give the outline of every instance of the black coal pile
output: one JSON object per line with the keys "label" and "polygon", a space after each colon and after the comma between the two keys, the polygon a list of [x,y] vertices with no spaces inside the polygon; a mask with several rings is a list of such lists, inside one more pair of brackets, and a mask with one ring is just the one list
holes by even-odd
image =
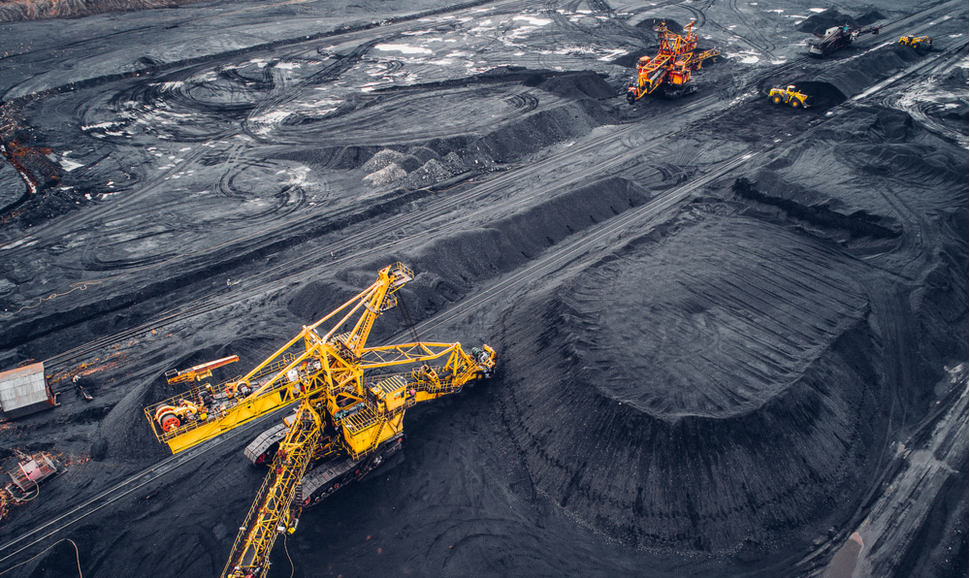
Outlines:
{"label": "black coal pile", "polygon": [[800,31],[819,35],[823,35],[826,30],[833,27],[847,25],[854,27],[868,26],[878,21],[887,18],[876,10],[870,10],[863,13],[856,17],[852,17],[842,13],[834,8],[828,8],[825,11],[813,14],[804,20],[797,28]]}
{"label": "black coal pile", "polygon": [[846,100],[846,95],[832,84],[828,82],[808,81],[794,81],[795,90],[809,96],[807,102],[812,108],[824,110],[840,104]]}
{"label": "black coal pile", "polygon": [[848,98],[856,95],[877,82],[885,79],[903,67],[917,63],[922,57],[915,51],[904,46],[894,45],[887,50],[872,52],[829,67],[813,80],[818,81],[823,81],[835,86],[843,96]]}
{"label": "black coal pile", "polygon": [[638,22],[635,28],[652,31],[658,26],[662,24],[666,26],[670,31],[676,34],[682,34],[684,30],[683,26],[676,21],[676,20],[664,18],[648,18]]}
{"label": "black coal pile", "polygon": [[[965,575],[967,555],[968,207],[966,5],[847,5],[810,15],[799,29],[884,22],[890,39],[934,22],[934,51],[925,54],[867,35],[837,59],[804,58],[804,36],[792,35],[794,9],[772,0],[746,3],[445,3],[429,0],[389,7],[380,2],[271,4],[240,0],[145,12],[16,23],[0,34],[3,130],[19,135],[0,178],[0,370],[43,359],[60,406],[0,426],[0,457],[17,450],[53,452],[68,469],[42,486],[39,499],[13,508],[0,527],[0,571],[15,577],[218,576],[267,471],[249,464],[241,450],[278,415],[235,428],[174,458],[153,433],[143,408],[181,391],[163,373],[235,354],[239,363],[216,371],[215,382],[247,372],[299,331],[373,282],[375,271],[400,260],[417,273],[373,328],[370,344],[460,341],[466,349],[486,342],[498,351],[498,372],[492,380],[407,411],[407,448],[393,463],[303,512],[296,533],[278,538],[268,576],[583,576],[827,578]],[[697,72],[693,97],[628,104],[621,95],[635,61],[655,45],[655,24],[679,33],[690,20],[705,43],[722,48],[720,63]],[[811,97],[808,110],[771,105],[766,90],[791,84]]]}
{"label": "black coal pile", "polygon": [[[630,243],[578,279],[513,309],[510,318],[536,308],[544,321],[535,328],[516,326],[505,339],[506,346],[530,353],[511,362],[505,374],[510,396],[506,418],[539,491],[605,533],[633,546],[731,555],[742,542],[765,557],[777,548],[808,539],[807,527],[825,528],[843,523],[847,508],[875,466],[872,456],[885,420],[884,395],[870,363],[878,346],[866,322],[867,296],[846,262],[824,249],[809,268],[782,266],[806,247],[782,231],[744,218],[723,220],[703,217]],[[685,249],[698,244],[711,248],[702,257]],[[761,275],[771,276],[772,293],[761,288]],[[800,314],[808,310],[826,313],[808,318]],[[714,238],[734,241],[715,248]]]}

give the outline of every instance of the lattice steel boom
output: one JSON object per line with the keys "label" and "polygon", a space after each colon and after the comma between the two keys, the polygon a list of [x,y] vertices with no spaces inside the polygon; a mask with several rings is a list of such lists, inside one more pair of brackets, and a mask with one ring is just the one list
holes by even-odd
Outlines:
{"label": "lattice steel boom", "polygon": [[[459,391],[467,383],[491,376],[495,365],[495,351],[487,345],[465,352],[459,343],[411,343],[367,348],[366,343],[375,319],[398,303],[395,294],[414,274],[399,262],[380,271],[376,282],[334,311],[308,327],[248,373],[215,386],[205,383],[195,385],[187,392],[147,407],[144,411],[157,437],[176,453],[286,406],[296,406],[296,411],[247,447],[247,454],[256,464],[272,460],[272,467],[236,539],[222,576],[237,578],[263,576],[269,567],[269,554],[279,533],[294,531],[302,509],[326,496],[347,482],[361,478],[401,448],[404,411],[415,404]],[[189,369],[194,379],[218,365],[214,362]],[[326,334],[317,331],[327,321],[334,323]],[[399,367],[404,371],[393,374],[390,370]]]}

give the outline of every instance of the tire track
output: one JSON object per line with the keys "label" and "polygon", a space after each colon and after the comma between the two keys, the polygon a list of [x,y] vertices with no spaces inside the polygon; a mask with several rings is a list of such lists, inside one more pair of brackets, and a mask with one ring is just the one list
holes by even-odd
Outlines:
{"label": "tire track", "polygon": [[[670,191],[660,194],[646,204],[626,212],[589,230],[586,234],[559,244],[526,266],[435,317],[418,324],[421,331],[426,332],[453,321],[482,305],[539,282],[553,272],[572,267],[582,267],[581,259],[593,257],[596,246],[633,227],[640,226],[681,202],[694,191],[762,156],[773,147],[764,147],[739,154],[719,164],[702,176]],[[109,489],[70,512],[35,529],[13,542],[0,546],[0,553],[17,547],[24,541],[45,533],[1,559],[1,563],[115,501],[225,442],[248,428],[239,428],[209,445],[199,446],[198,453],[185,453],[169,458]],[[309,257],[286,265],[290,276],[228,299],[219,295],[202,297],[190,307],[173,311],[162,319],[75,349],[49,360],[52,364],[65,363],[85,351],[92,351],[94,343],[100,346],[120,341],[119,336],[125,334],[129,336],[152,327],[164,326],[166,322],[181,322],[292,281],[307,270],[293,271],[311,261]],[[366,231],[346,242],[328,245],[316,251],[312,257],[318,257],[328,250],[348,250],[347,254],[322,267],[330,267],[359,260],[363,257],[405,246],[410,241],[407,237],[383,246],[353,250],[362,242],[376,242],[404,226],[414,223],[415,216],[401,215],[387,220],[374,230]],[[522,176],[514,171],[510,171],[432,206],[438,216],[443,215],[458,204],[498,195]],[[607,142],[632,142],[640,125],[630,125],[619,130],[619,134],[604,135],[545,160],[548,164],[559,164],[566,160],[578,159]],[[615,170],[644,152],[631,146],[627,154],[605,161],[572,178],[577,180],[596,171]],[[286,273],[286,269],[277,269],[273,273]],[[703,106],[717,100],[711,97]],[[453,229],[465,225],[453,223]],[[548,189],[535,194],[546,194]]]}
{"label": "tire track", "polygon": [[[335,267],[399,244],[395,243],[384,247],[349,253],[345,252],[369,243],[379,243],[397,231],[418,224],[418,219],[407,214],[398,214],[363,232],[355,234],[312,251],[299,260],[281,264],[246,282],[257,284],[257,289],[240,291],[231,299],[219,298],[215,295],[208,295],[189,303],[185,309],[170,310],[162,314],[163,323],[147,323],[135,329],[141,331],[179,321],[181,315],[194,317],[250,297],[260,292],[282,287],[306,275],[305,263],[320,259],[330,253],[339,256],[328,263],[327,267]],[[637,123],[622,127],[614,133],[600,135],[565,151],[529,165],[529,172],[538,172],[548,167],[553,171],[580,162],[592,153],[612,144],[623,143],[630,150],[637,149],[641,125]],[[518,170],[512,170],[422,209],[421,222],[445,216],[454,208],[476,201],[481,202],[521,180],[522,176]],[[77,348],[68,354],[53,358],[50,362],[63,364],[113,342],[99,340],[97,346]],[[635,154],[621,154],[597,166],[595,170],[612,171],[645,151],[639,148]],[[282,223],[262,231],[262,235],[282,227],[299,228],[312,224],[313,217]],[[685,107],[685,114],[712,104],[719,98],[715,95],[708,95]],[[554,187],[547,187],[519,198],[517,204],[525,205]],[[681,136],[679,132],[651,141],[655,147]],[[714,116],[731,114],[733,106],[746,103],[749,98],[743,98]],[[949,2],[926,11],[933,14],[947,9],[957,2]],[[352,211],[346,208],[334,211],[335,215],[351,216]],[[582,179],[581,175],[569,181],[557,183],[556,188]],[[119,341],[129,338],[133,333],[123,332]],[[794,63],[787,63],[776,68],[787,69]],[[912,17],[927,17],[926,12]],[[272,282],[267,279],[282,274]],[[212,299],[218,299],[219,303],[208,303]],[[697,122],[711,122],[706,119]]]}
{"label": "tire track", "polygon": [[416,324],[415,328],[420,334],[437,328],[509,292],[541,280],[554,272],[561,272],[572,265],[598,243],[603,242],[621,232],[640,225],[676,205],[694,191],[726,175],[735,169],[761,156],[765,150],[752,150],[733,157],[708,173],[682,186],[660,195],[642,206],[628,210],[618,216],[595,227],[587,234],[570,242],[561,243],[553,250],[535,260],[525,267],[445,312],[423,322]]}

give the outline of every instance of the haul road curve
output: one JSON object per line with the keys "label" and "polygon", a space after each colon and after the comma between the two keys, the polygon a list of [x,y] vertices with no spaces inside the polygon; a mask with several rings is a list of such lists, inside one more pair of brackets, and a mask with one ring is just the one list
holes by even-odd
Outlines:
{"label": "haul road curve", "polygon": [[[405,463],[305,513],[297,533],[274,552],[274,574],[362,576],[389,569],[410,574],[564,575],[820,576],[855,532],[863,544],[854,562],[861,575],[956,575],[966,567],[966,454],[959,428],[966,388],[966,106],[966,7],[960,4],[839,6],[835,16],[808,5],[556,3],[541,6],[496,2],[450,10],[432,3],[414,7],[421,17],[302,2],[299,11],[236,3],[225,12],[217,5],[4,25],[4,139],[47,148],[59,181],[4,214],[0,252],[4,368],[29,358],[49,360],[63,404],[53,411],[1,424],[5,447],[58,452],[72,467],[43,488],[43,500],[15,509],[0,529],[0,572],[68,536],[78,544],[83,575],[141,575],[146,567],[186,576],[217,574],[262,476],[239,455],[251,432],[169,462],[144,422],[141,407],[166,395],[162,372],[233,353],[253,364],[392,260],[405,260],[420,274],[403,293],[421,338],[497,344],[502,370],[491,383],[410,415]],[[725,56],[697,74],[698,93],[680,101],[648,100],[630,108],[620,97],[634,57],[652,50],[651,18],[684,24],[690,17]],[[861,17],[868,11],[884,17],[886,31],[824,61],[804,58],[802,23]],[[794,113],[765,103],[766,80],[814,82],[845,101]],[[62,542],[10,575],[61,576],[76,571],[73,546]],[[933,34],[935,51],[918,55],[893,43],[900,33]],[[376,339],[394,339],[404,326],[392,311],[375,330]],[[82,373],[96,401],[76,399],[69,378]],[[5,164],[0,182],[18,198],[18,176]],[[38,50],[21,48],[40,33],[56,40]],[[154,38],[145,58],[121,47]],[[909,504],[904,524],[887,521],[902,502]]]}

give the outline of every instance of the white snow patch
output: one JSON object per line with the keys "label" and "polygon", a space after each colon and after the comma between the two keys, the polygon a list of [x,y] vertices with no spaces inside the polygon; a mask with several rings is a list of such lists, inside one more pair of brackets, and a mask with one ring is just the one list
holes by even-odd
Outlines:
{"label": "white snow patch", "polygon": [[[30,237],[26,237],[2,247],[2,249],[11,249],[16,248],[21,246],[26,247],[30,246],[37,243],[37,239],[31,239]],[[90,194],[86,194],[86,195],[90,201]]]}
{"label": "white snow patch", "polygon": [[287,117],[292,113],[285,111],[270,111],[260,116],[251,118],[252,124],[262,125],[255,131],[259,134],[265,134],[271,130],[274,125],[278,125]]}
{"label": "white snow patch", "polygon": [[612,50],[607,50],[605,55],[597,59],[603,61],[609,61],[619,57],[628,53],[628,51],[624,49],[610,49]]}
{"label": "white snow patch", "polygon": [[741,63],[746,64],[753,64],[758,63],[760,59],[757,53],[749,51],[745,51],[738,53],[729,53],[725,54],[726,57],[739,59]]}
{"label": "white snow patch", "polygon": [[815,13],[821,13],[826,11],[828,9],[822,8],[810,8],[809,11]]}
{"label": "white snow patch", "polygon": [[279,69],[290,70],[300,68],[302,64],[295,62],[280,62],[274,66]]}
{"label": "white snow patch", "polygon": [[85,165],[63,157],[59,160],[59,164],[63,167],[65,171],[70,172],[77,168],[83,167]]}
{"label": "white snow patch", "polygon": [[521,20],[529,22],[533,26],[544,26],[549,24],[553,21],[551,19],[539,18],[527,16],[515,16],[512,20]]}
{"label": "white snow patch", "polygon": [[339,99],[324,98],[301,106],[304,112],[302,114],[309,116],[322,117],[336,110],[343,101]]}
{"label": "white snow patch", "polygon": [[[474,35],[479,36],[483,34],[495,31],[498,28],[495,26],[490,26],[480,25],[475,27],[468,30],[468,33]],[[490,24],[490,21],[486,23]]]}
{"label": "white snow patch", "polygon": [[81,130],[86,131],[96,129],[106,129],[122,123],[118,121],[106,121],[101,123],[81,127]]}
{"label": "white snow patch", "polygon": [[421,47],[417,47],[404,44],[379,44],[374,48],[384,51],[395,51],[407,54],[432,54],[433,52],[429,49]]}
{"label": "white snow patch", "polygon": [[304,185],[307,181],[307,176],[309,172],[309,168],[301,166],[294,169],[287,170],[285,169],[277,172],[277,175],[282,174],[288,174],[289,177],[283,185],[290,187]]}

